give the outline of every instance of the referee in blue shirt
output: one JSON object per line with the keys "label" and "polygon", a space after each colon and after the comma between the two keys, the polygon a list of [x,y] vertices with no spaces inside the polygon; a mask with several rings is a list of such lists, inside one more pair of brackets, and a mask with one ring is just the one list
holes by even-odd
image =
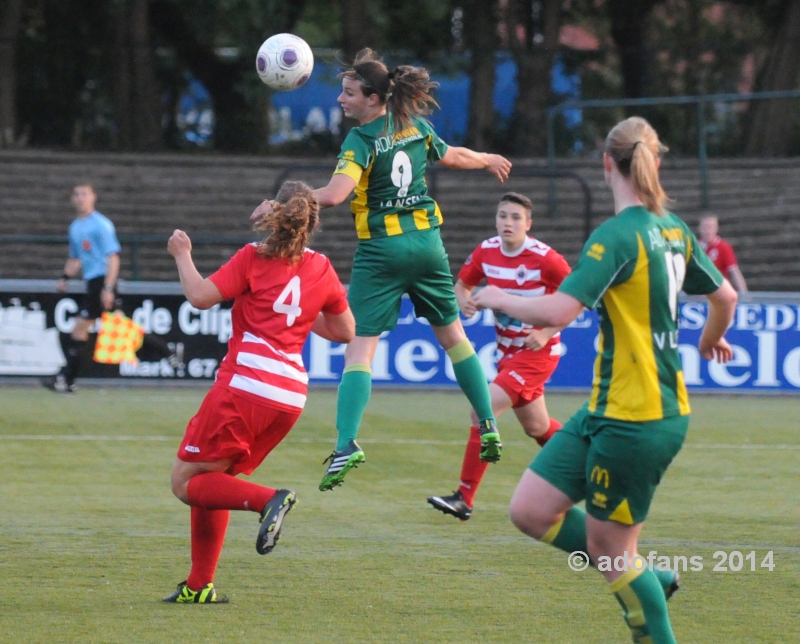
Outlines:
{"label": "referee in blue shirt", "polygon": [[75,325],[66,348],[66,364],[58,374],[43,381],[45,386],[59,393],[71,393],[74,389],[74,381],[83,362],[90,359],[93,347],[89,346],[89,329],[104,310],[110,310],[114,304],[120,262],[119,258],[120,248],[113,223],[95,209],[96,194],[91,184],[83,183],[75,186],[70,199],[77,215],[69,229],[69,255],[65,265],[63,274],[57,284],[57,289],[62,292],[66,290],[66,280],[76,276],[81,272],[86,284],[86,290]]}

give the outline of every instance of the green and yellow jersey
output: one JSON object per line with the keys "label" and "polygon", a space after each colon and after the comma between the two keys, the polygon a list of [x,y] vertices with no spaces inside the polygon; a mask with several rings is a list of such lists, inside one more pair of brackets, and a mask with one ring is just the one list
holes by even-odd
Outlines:
{"label": "green and yellow jersey", "polygon": [[691,413],[678,350],[678,293],[682,290],[690,294],[707,294],[716,291],[723,284],[723,277],[702,250],[693,234],[684,222],[670,212],[660,218],[640,206],[627,208],[597,228],[590,237],[573,272],[565,278],[558,290],[576,298],[588,308],[597,309],[600,323],[598,353],[594,370],[593,387],[587,410],[593,415],[635,422],[649,421]]}
{"label": "green and yellow jersey", "polygon": [[345,174],[356,181],[355,196],[351,204],[359,240],[399,235],[414,230],[437,228],[443,220],[438,204],[428,195],[425,175],[428,161],[438,161],[444,156],[448,146],[437,135],[430,124],[422,118],[414,118],[410,127],[400,132],[394,132],[391,116],[387,129],[385,117],[381,117],[369,123],[351,129],[343,143],[334,174]]}

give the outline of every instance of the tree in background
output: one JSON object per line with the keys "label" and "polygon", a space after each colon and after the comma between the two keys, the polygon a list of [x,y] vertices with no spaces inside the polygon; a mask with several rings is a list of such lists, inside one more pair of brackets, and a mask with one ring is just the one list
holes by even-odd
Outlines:
{"label": "tree in background", "polygon": [[507,45],[517,66],[517,93],[510,139],[513,152],[529,156],[541,155],[545,153],[547,145],[546,132],[546,111],[551,102],[551,74],[559,38],[562,0],[504,0],[503,21]]}
{"label": "tree in background", "polygon": [[113,94],[117,127],[116,146],[124,150],[157,150],[164,147],[162,127],[162,111],[159,99],[159,91],[154,70],[150,33],[148,0],[119,0],[113,10],[114,37],[113,84]]}
{"label": "tree in background", "polygon": [[16,65],[17,45],[21,21],[23,0],[3,0],[0,4],[0,148],[13,146],[16,142],[17,120],[16,89],[17,91]]}
{"label": "tree in background", "polygon": [[[760,11],[769,33],[773,34],[772,45],[756,82],[756,89],[760,91],[791,90],[798,89],[798,80],[800,76],[800,0],[762,0],[754,3]],[[775,100],[754,102],[749,109],[749,125],[745,146],[745,154],[753,156],[787,156],[792,141],[787,132],[791,123],[797,120],[798,113],[796,100]]]}
{"label": "tree in background", "polygon": [[646,95],[651,57],[647,44],[648,19],[653,9],[661,0],[638,0],[634,2],[627,0],[607,0],[606,5],[611,21],[611,35],[618,51],[623,82],[624,98],[638,98]]}
{"label": "tree in background", "polygon": [[495,1],[488,2],[481,0],[465,0],[462,2],[464,43],[468,51],[470,84],[468,123],[466,143],[471,148],[482,150],[492,149],[495,141],[496,119],[493,96],[496,70],[495,57],[499,47],[498,26],[499,7]]}

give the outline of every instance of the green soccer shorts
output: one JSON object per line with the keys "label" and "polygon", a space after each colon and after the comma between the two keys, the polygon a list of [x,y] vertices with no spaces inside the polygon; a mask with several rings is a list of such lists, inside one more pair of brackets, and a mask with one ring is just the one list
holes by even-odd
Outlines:
{"label": "green soccer shorts", "polygon": [[356,321],[356,336],[371,337],[396,328],[403,294],[407,293],[412,301],[416,316],[424,318],[433,326],[447,326],[458,318],[458,306],[455,296],[453,280],[447,256],[437,227],[429,230],[413,231],[400,235],[359,241],[356,251],[348,294],[348,300]]}
{"label": "green soccer shorts", "polygon": [[656,489],[664,473],[681,448],[688,428],[689,416],[677,416],[648,422],[628,422],[590,415],[585,404],[548,442],[530,465],[530,469],[563,492],[576,503],[585,499],[587,513],[600,520],[612,520],[629,526],[645,521]]}

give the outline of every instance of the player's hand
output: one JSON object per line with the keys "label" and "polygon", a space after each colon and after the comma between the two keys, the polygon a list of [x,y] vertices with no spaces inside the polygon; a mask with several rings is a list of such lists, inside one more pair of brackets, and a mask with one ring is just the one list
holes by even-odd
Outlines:
{"label": "player's hand", "polygon": [[184,231],[176,229],[173,233],[168,242],[168,252],[175,258],[185,253],[191,253],[192,247],[191,241],[187,234]]}
{"label": "player's hand", "polygon": [[113,307],[115,299],[115,293],[104,289],[101,293],[101,302],[103,306],[105,311],[110,311]]}
{"label": "player's hand", "polygon": [[511,162],[502,156],[494,154],[487,154],[487,165],[486,170],[497,178],[500,183],[503,183],[509,176],[512,166]]}
{"label": "player's hand", "polygon": [[56,286],[56,288],[58,292],[65,292],[67,288],[67,281],[65,278],[61,278],[57,281]]}
{"label": "player's hand", "polygon": [[506,296],[506,294],[499,288],[495,286],[487,286],[471,298],[478,309],[501,309]]}
{"label": "player's hand", "polygon": [[544,348],[547,344],[552,336],[540,329],[533,329],[526,338],[524,342],[525,347],[534,351],[538,351]]}
{"label": "player's hand", "polygon": [[275,200],[265,200],[255,208],[249,219],[252,221],[256,221],[260,220],[266,216],[272,214],[274,211]]}
{"label": "player's hand", "polygon": [[461,311],[466,318],[471,318],[478,312],[478,308],[473,298],[471,297],[465,301],[461,307]]}
{"label": "player's hand", "polygon": [[702,357],[707,360],[715,360],[716,362],[724,364],[733,358],[733,351],[729,343],[723,337],[715,345],[707,344],[701,339],[699,346],[699,351]]}

